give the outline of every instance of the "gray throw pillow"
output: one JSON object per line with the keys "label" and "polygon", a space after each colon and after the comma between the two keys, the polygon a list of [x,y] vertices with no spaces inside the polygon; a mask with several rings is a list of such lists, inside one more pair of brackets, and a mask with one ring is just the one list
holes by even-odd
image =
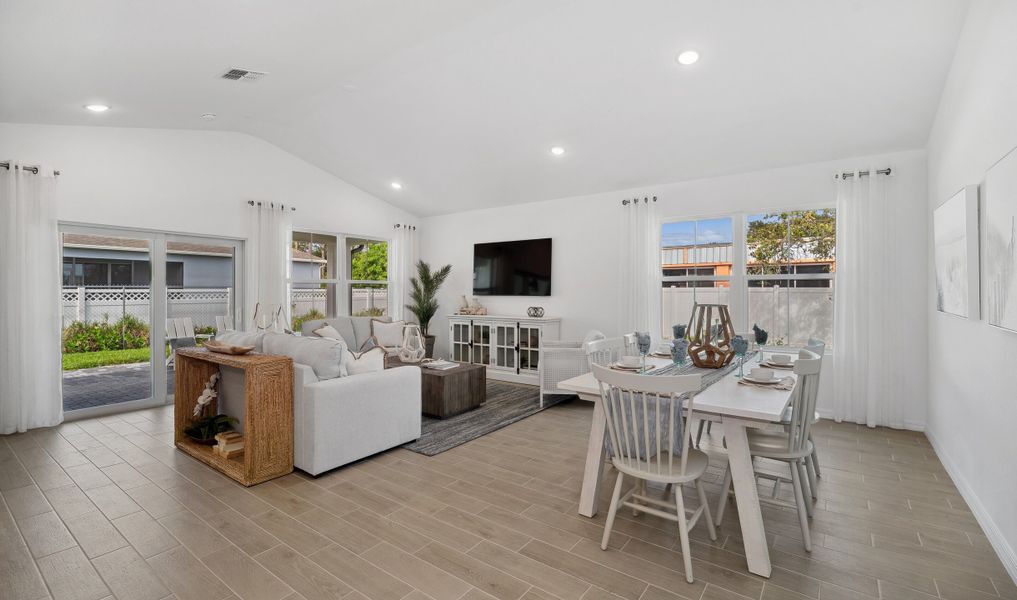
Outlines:
{"label": "gray throw pillow", "polygon": [[306,365],[312,368],[319,380],[325,380],[345,376],[346,372],[344,360],[347,349],[345,341],[322,338],[302,337],[283,334],[266,334],[263,343],[265,353],[291,357],[295,362]]}

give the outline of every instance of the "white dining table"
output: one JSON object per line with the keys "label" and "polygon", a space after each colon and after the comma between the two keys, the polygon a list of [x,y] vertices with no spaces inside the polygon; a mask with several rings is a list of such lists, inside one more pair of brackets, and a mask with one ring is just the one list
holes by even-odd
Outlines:
{"label": "white dining table", "polygon": [[[732,372],[694,396],[693,414],[721,424],[726,444],[748,569],[752,573],[765,577],[771,575],[771,566],[746,430],[753,428],[762,428],[779,421],[790,401],[791,391],[741,385]],[[594,411],[589,439],[579,507],[579,514],[589,517],[596,516],[605,455],[604,437],[606,424],[603,410],[599,402],[600,388],[592,372],[560,382],[558,387],[578,394],[582,400],[594,402]],[[670,359],[647,357],[647,370],[657,368],[670,364]]]}

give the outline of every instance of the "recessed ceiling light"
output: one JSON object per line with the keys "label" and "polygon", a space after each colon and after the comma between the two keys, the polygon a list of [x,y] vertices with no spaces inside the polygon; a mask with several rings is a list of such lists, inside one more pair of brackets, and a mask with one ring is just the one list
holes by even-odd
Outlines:
{"label": "recessed ceiling light", "polygon": [[110,107],[108,105],[100,104],[89,104],[84,107],[91,112],[100,113],[108,111]]}
{"label": "recessed ceiling light", "polygon": [[394,181],[390,184],[393,189],[397,190],[401,190],[403,188],[402,184],[396,181]]}
{"label": "recessed ceiling light", "polygon": [[201,115],[201,119],[208,121],[216,120],[217,116],[215,113],[205,113]]}
{"label": "recessed ceiling light", "polygon": [[681,64],[686,66],[691,65],[695,63],[699,60],[699,52],[692,50],[686,50],[677,55],[677,62]]}
{"label": "recessed ceiling light", "polygon": [[558,146],[554,146],[550,148],[550,152],[552,155],[559,156],[563,155],[566,151],[564,147]]}

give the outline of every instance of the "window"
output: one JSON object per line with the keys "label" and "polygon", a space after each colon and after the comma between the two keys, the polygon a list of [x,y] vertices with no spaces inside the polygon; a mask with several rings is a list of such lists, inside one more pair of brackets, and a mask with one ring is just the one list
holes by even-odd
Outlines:
{"label": "window", "polygon": [[380,316],[389,314],[388,299],[388,241],[382,240],[334,234],[293,232],[290,302],[294,330],[298,330],[302,321],[346,314],[356,316]]}
{"label": "window", "polygon": [[670,337],[672,324],[687,322],[695,302],[729,304],[732,268],[732,245],[733,223],[731,218],[663,223],[661,233],[662,306],[662,320],[665,337]]}
{"label": "window", "polygon": [[836,265],[836,215],[833,209],[815,210],[741,214],[720,218],[664,223],[661,232],[662,315],[664,335],[669,338],[672,324],[687,322],[694,302],[729,304],[736,331],[749,331],[754,323],[770,332],[769,344],[804,345],[811,336],[833,344],[833,288]]}
{"label": "window", "polygon": [[388,243],[384,241],[366,239],[346,238],[347,257],[349,268],[348,299],[351,316],[380,316],[388,314]]}

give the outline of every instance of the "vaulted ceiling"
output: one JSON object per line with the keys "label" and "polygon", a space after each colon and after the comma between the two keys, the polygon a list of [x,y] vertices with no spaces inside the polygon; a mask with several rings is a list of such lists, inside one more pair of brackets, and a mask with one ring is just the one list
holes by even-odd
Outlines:
{"label": "vaulted ceiling", "polygon": [[[300,0],[172,0],[0,0],[0,122],[234,130],[261,137],[373,194],[422,216],[867,154],[924,147],[968,6],[962,0],[712,0]],[[233,66],[269,72],[254,82],[227,81],[218,77]],[[674,59],[685,48],[699,51],[699,63],[683,67]],[[91,114],[82,105],[98,102],[113,107],[104,114]],[[548,152],[556,144],[566,150],[560,157]]]}

